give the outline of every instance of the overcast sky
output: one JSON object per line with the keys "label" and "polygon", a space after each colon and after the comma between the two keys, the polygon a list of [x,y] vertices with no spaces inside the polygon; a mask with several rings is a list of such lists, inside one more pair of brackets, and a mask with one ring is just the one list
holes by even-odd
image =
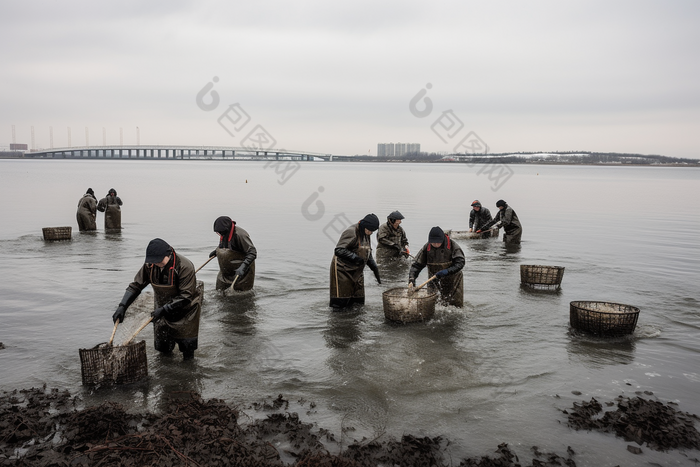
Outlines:
{"label": "overcast sky", "polygon": [[[53,127],[53,147],[67,147],[69,126],[72,146],[85,146],[87,126],[90,145],[106,144],[118,144],[122,127],[124,144],[135,144],[138,126],[141,144],[238,146],[247,135],[265,131],[274,147],[337,154],[376,154],[378,142],[420,143],[423,151],[450,152],[471,131],[493,152],[538,151],[609,151],[700,158],[700,1],[683,1],[413,1],[227,1],[3,1],[0,5],[0,149],[10,146],[14,124],[17,142],[30,144],[33,125],[36,148],[48,148]],[[422,90],[428,91],[411,107],[410,102]]]}

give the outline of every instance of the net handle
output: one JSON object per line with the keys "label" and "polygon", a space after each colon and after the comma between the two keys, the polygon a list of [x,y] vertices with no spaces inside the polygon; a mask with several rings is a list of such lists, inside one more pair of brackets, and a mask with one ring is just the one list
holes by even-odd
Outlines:
{"label": "net handle", "polygon": [[108,345],[111,346],[119,323],[119,319],[118,318],[115,322],[114,327],[109,340]]}
{"label": "net handle", "polygon": [[143,323],[139,328],[129,339],[125,341],[122,345],[126,346],[127,345],[150,323],[153,319],[152,315],[151,317],[147,318],[149,319]]}
{"label": "net handle", "polygon": [[426,285],[437,277],[438,276],[434,275],[433,276],[423,283],[417,287],[413,288],[412,291],[414,293]]}

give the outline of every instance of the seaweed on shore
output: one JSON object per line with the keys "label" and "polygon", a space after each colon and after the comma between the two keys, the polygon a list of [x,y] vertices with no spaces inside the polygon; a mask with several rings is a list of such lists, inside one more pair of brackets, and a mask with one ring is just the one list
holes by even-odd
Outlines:
{"label": "seaweed on shore", "polygon": [[[652,449],[659,451],[682,448],[693,449],[700,449],[700,434],[695,427],[694,420],[699,420],[696,415],[682,412],[672,407],[673,403],[663,404],[662,402],[649,400],[638,397],[631,398],[620,396],[616,398],[617,410],[604,411],[602,405],[594,397],[588,402],[574,403],[574,407],[563,413],[567,414],[569,426],[577,430],[582,429],[613,433],[629,441],[635,442],[640,446],[645,443]],[[615,402],[608,402],[606,406],[614,406]]]}
{"label": "seaweed on shore", "polygon": [[[371,440],[354,441],[342,451],[329,431],[301,421],[296,413],[273,413],[243,425],[239,423],[239,410],[218,399],[203,400],[198,394],[187,393],[169,399],[160,413],[129,413],[120,404],[106,402],[98,406],[79,408],[80,400],[67,392],[43,387],[0,394],[0,466],[35,466],[42,467],[65,466],[270,466],[279,467],[290,465],[297,466],[360,467],[381,465],[404,466],[438,466],[455,465],[446,450],[448,443],[445,439],[405,435],[400,439],[384,436]],[[520,467],[517,456],[504,444],[500,444],[494,456],[461,460],[461,467]],[[570,449],[568,460],[551,453],[542,453],[535,447],[531,466],[575,465]],[[280,395],[271,403],[254,404],[257,410],[286,410],[289,402]],[[339,449],[337,454],[330,453],[322,440]]]}

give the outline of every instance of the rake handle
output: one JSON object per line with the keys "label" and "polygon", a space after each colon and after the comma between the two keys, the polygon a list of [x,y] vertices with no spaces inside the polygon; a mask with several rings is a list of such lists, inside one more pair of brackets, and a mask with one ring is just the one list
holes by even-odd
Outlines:
{"label": "rake handle", "polygon": [[435,275],[433,275],[433,276],[423,283],[417,287],[414,288],[413,291],[414,292],[418,291],[420,289],[436,278],[438,277]]}
{"label": "rake handle", "polygon": [[201,266],[195,271],[195,275],[198,272],[216,256],[212,256]]}
{"label": "rake handle", "polygon": [[149,323],[153,320],[153,316],[149,317],[147,321],[145,321],[133,335],[126,341],[121,345],[126,345],[130,343]]}
{"label": "rake handle", "polygon": [[236,275],[231,285],[227,290],[227,291],[232,292],[234,291],[234,287],[237,280],[240,276]]}
{"label": "rake handle", "polygon": [[118,318],[115,322],[113,330],[111,334],[108,345],[111,346],[112,346],[113,339],[115,335],[119,322]]}

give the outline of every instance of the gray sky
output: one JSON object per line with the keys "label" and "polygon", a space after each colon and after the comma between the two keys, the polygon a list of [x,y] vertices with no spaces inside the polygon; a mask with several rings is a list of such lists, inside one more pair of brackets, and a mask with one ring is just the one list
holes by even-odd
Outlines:
{"label": "gray sky", "polygon": [[[452,151],[461,137],[473,131],[493,152],[582,150],[624,152],[698,158],[700,126],[700,1],[434,1],[283,1],[230,2],[159,0],[147,2],[7,1],[0,3],[0,104],[0,149],[10,146],[14,124],[17,142],[30,144],[33,125],[36,148],[49,148],[49,127],[53,127],[53,147],[67,146],[67,127],[71,128],[71,146],[85,145],[87,126],[91,145],[102,145],[105,127],[107,144],[119,144],[119,128],[123,128],[125,144],[135,144],[138,126],[141,144],[238,146],[250,130],[259,125],[275,140],[275,147],[338,154],[376,154],[378,142],[420,143],[423,151]],[[409,101],[429,83],[432,112],[420,119],[409,110]],[[229,132],[217,122],[220,117],[232,117],[228,106],[237,103],[251,117],[247,125],[237,128],[227,119]],[[218,106],[208,111],[197,106],[196,95],[210,82],[220,98]],[[211,94],[205,93],[202,103],[212,104]],[[452,110],[450,129],[445,113]],[[426,109],[423,99],[414,108]]]}

